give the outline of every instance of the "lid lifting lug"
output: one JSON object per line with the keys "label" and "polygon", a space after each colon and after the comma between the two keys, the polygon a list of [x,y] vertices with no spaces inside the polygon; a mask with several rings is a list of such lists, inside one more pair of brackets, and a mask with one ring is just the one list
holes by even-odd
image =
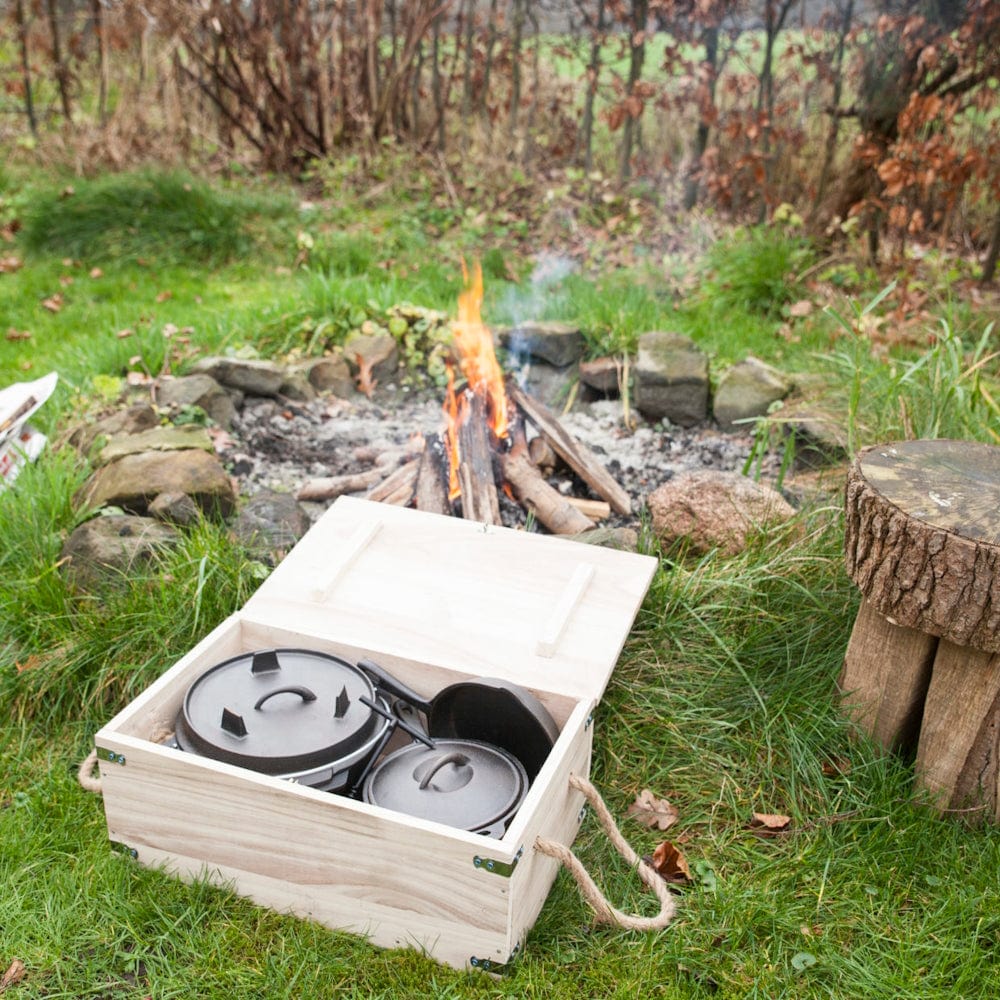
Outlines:
{"label": "lid lifting lug", "polygon": [[[519,861],[524,854],[523,844],[518,850],[512,861],[509,863],[489,858],[485,858],[478,855],[474,856],[473,863],[475,867],[508,878],[511,876]],[[489,961],[484,959],[479,962]]]}

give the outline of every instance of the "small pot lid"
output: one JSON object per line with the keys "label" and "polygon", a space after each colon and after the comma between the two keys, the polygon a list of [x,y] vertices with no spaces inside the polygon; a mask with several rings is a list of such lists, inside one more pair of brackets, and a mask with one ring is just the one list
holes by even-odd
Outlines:
{"label": "small pot lid", "polygon": [[182,749],[269,774],[290,775],[345,761],[371,742],[389,723],[364,704],[361,699],[375,700],[374,688],[367,676],[349,663],[331,655],[311,650],[287,648],[249,652],[224,661],[207,670],[188,689],[177,723],[177,740]]}
{"label": "small pot lid", "polygon": [[528,779],[523,766],[507,752],[485,743],[468,740],[436,740],[434,750],[416,742],[395,751],[377,765],[365,782],[364,797],[368,802],[413,816],[472,831],[489,827],[510,817],[524,798],[528,787]]}

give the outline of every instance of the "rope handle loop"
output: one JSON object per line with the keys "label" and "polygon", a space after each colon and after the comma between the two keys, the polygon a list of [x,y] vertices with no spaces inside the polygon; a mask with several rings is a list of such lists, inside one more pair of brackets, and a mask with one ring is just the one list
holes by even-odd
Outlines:
{"label": "rope handle loop", "polygon": [[86,790],[97,794],[102,794],[101,776],[93,774],[98,762],[97,750],[93,749],[79,766],[77,775],[79,784]]}
{"label": "rope handle loop", "polygon": [[609,902],[581,862],[570,848],[558,842],[539,837],[535,841],[535,849],[559,861],[572,875],[585,899],[595,912],[597,923],[618,925],[627,930],[646,931],[664,929],[672,920],[676,911],[676,902],[667,884],[653,868],[640,858],[622,834],[597,789],[585,778],[570,773],[569,785],[582,793],[595,812],[597,818],[615,849],[631,865],[636,866],[642,882],[655,893],[660,903],[660,913],[651,917],[623,913]]}

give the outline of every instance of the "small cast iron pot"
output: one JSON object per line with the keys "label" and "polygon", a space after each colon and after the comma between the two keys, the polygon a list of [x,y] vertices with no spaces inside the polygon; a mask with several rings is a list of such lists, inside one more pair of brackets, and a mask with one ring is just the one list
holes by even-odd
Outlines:
{"label": "small cast iron pot", "polygon": [[354,788],[389,736],[393,725],[387,704],[365,672],[338,657],[313,650],[282,648],[240,654],[213,666],[191,683],[176,721],[176,742],[181,749],[263,773],[293,780],[328,792]]}
{"label": "small cast iron pot", "polygon": [[510,753],[487,743],[470,740],[437,740],[433,749],[416,742],[397,750],[375,765],[364,784],[363,797],[366,802],[482,835],[501,838],[527,793],[529,782],[524,766]]}

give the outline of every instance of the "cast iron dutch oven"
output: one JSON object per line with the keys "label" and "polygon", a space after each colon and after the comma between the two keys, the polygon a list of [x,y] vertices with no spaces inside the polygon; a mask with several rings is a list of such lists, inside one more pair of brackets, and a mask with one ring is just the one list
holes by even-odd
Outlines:
{"label": "cast iron dutch oven", "polygon": [[508,825],[527,793],[529,780],[525,769],[515,757],[501,749],[479,741],[436,739],[432,749],[417,741],[394,752],[375,765],[364,784],[364,801],[410,815],[496,838],[502,837]]}
{"label": "cast iron dutch oven", "polygon": [[495,678],[478,678],[449,685],[428,700],[404,685],[371,660],[361,660],[357,666],[370,675],[379,689],[400,699],[426,716],[428,735],[435,740],[459,739],[482,742],[505,751],[523,765],[529,781],[533,781],[551,752],[559,733],[554,720],[543,704],[527,690],[517,685]]}
{"label": "cast iron dutch oven", "polygon": [[176,722],[176,738],[179,748],[256,771],[295,780],[323,790],[338,791],[358,783],[392,731],[391,713],[367,674],[350,663],[332,655],[306,649],[282,648],[245,653],[226,660],[205,671],[189,688]]}

